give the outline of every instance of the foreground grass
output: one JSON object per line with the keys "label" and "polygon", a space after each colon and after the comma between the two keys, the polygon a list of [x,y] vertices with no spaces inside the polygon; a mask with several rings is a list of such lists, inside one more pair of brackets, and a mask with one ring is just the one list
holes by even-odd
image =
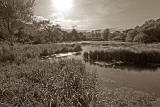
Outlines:
{"label": "foreground grass", "polygon": [[9,65],[1,65],[0,70],[0,103],[5,106],[13,106],[34,107],[63,107],[82,106],[87,107],[90,103],[92,100],[94,94],[95,86],[96,79],[95,79],[94,75],[91,74],[85,71],[84,65],[79,61],[69,60],[61,60],[57,62],[53,62],[51,63],[47,62],[43,62],[39,60],[33,60],[20,65],[13,64]]}
{"label": "foreground grass", "polygon": [[0,106],[5,107],[13,106],[32,107],[130,107],[134,106],[139,107],[148,107],[146,106],[156,107],[156,99],[150,95],[143,92],[138,92],[131,89],[123,88],[111,90],[104,90],[98,81],[97,77],[95,73],[87,72],[84,66],[81,61],[69,60],[64,60],[54,61],[51,63],[47,61],[42,61],[34,59],[26,62],[25,64],[18,65],[14,63],[10,65],[1,65],[0,68]]}
{"label": "foreground grass", "polygon": [[41,56],[47,56],[56,53],[62,52],[76,51],[80,51],[82,47],[75,45],[63,45],[48,44],[44,45],[26,45],[20,46],[22,45],[15,45],[11,47],[4,44],[0,49],[0,102],[0,106],[7,106],[5,107],[11,106],[34,107],[66,107],[81,106],[85,107],[89,106],[91,102],[95,102],[95,91],[96,81],[95,74],[90,73],[86,71],[84,66],[81,61],[69,60],[60,60],[52,61],[52,64],[48,61],[41,60]]}

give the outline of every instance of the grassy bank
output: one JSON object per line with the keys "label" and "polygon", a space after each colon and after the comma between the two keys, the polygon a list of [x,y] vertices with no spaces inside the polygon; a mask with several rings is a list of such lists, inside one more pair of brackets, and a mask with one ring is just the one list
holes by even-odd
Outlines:
{"label": "grassy bank", "polygon": [[136,65],[144,65],[148,64],[153,63],[159,64],[160,62],[160,52],[159,50],[151,49],[140,49],[136,50],[138,49],[124,48],[119,48],[115,49],[105,50],[97,51],[99,50],[95,51],[85,52],[84,55],[83,54],[85,60],[90,61],[99,61],[110,62],[114,62],[121,61],[121,62],[126,64],[130,63]]}
{"label": "grassy bank", "polygon": [[[6,107],[11,106],[34,107],[61,107],[82,106],[87,107],[93,100],[95,96],[94,92],[95,92],[96,81],[95,74],[90,73],[86,71],[84,66],[81,61],[69,60],[58,60],[50,62],[46,61],[43,61],[39,58],[44,55],[46,55],[47,56],[54,53],[73,51],[79,51],[81,50],[80,46],[74,45],[63,45],[47,44],[45,45],[17,45],[11,46],[3,45],[0,49],[0,102],[0,106]],[[44,54],[44,49],[46,52]]]}
{"label": "grassy bank", "polygon": [[11,46],[3,44],[2,46],[1,44],[0,51],[0,62],[8,62],[23,63],[27,60],[29,59],[40,58],[45,56],[49,56],[56,53],[62,53],[73,52],[77,52],[82,50],[80,45],[64,45],[48,44],[32,45],[26,45],[16,44],[13,46]]}

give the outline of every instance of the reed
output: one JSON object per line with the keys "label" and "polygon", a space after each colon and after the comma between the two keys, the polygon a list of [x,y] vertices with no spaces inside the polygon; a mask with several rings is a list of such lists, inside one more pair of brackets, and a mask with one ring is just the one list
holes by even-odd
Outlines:
{"label": "reed", "polygon": [[138,64],[144,65],[142,64],[156,63],[160,63],[160,51],[158,50],[151,49],[139,50],[138,51],[136,50],[131,49],[119,48],[120,49],[105,50],[107,51],[101,50],[103,51],[97,51],[97,50],[95,51],[85,52],[84,55],[83,54],[85,60],[92,61],[100,61],[109,62],[122,61],[124,63],[130,63],[140,65]]}

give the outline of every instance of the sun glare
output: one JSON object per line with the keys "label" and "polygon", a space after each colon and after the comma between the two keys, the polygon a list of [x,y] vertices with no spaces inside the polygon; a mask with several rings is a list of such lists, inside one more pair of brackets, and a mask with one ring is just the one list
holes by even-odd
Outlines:
{"label": "sun glare", "polygon": [[54,7],[59,11],[63,11],[61,12],[68,11],[72,8],[73,4],[73,0],[54,0]]}

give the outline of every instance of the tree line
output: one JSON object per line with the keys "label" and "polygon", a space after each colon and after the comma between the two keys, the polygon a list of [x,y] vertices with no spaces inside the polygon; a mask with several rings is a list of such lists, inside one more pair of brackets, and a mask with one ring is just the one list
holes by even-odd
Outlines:
{"label": "tree line", "polygon": [[[36,20],[34,13],[35,0],[0,0],[0,41],[4,41],[5,40],[10,42],[31,43],[39,44],[40,43],[58,42],[69,41],[77,41],[86,40],[87,36],[85,33],[79,32],[75,29],[72,29],[72,31],[66,31],[61,28],[60,25],[54,25],[48,20]],[[155,20],[151,19],[152,20],[147,21],[141,26],[137,26],[133,29],[127,29],[123,31],[116,31],[111,33],[109,29],[105,29],[102,34],[103,36],[103,40],[110,41],[115,41],[132,42],[149,43],[156,42],[160,42],[160,19]]]}
{"label": "tree line", "polygon": [[128,29],[121,32],[120,31],[116,31],[112,33],[111,33],[109,29],[104,30],[103,34],[104,36],[104,40],[115,41],[131,42],[149,43],[158,42],[160,42],[160,19],[155,20],[153,19],[146,21],[143,25],[139,26],[137,26],[133,29]]}

